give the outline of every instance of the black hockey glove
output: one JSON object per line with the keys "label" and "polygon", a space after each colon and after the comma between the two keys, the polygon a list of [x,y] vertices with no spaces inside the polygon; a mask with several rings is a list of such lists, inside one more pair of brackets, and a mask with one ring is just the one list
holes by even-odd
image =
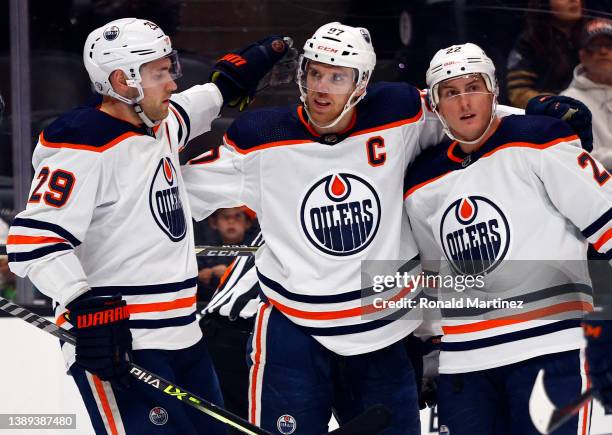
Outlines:
{"label": "black hockey glove", "polygon": [[603,310],[594,312],[589,314],[583,319],[582,324],[585,337],[587,341],[586,354],[588,365],[589,376],[593,385],[594,397],[600,401],[606,410],[606,413],[612,413],[612,308],[608,308]]}
{"label": "black hockey glove", "polygon": [[238,107],[240,111],[244,110],[253,99],[260,82],[282,58],[280,75],[285,70],[290,69],[292,64],[294,71],[297,65],[296,59],[297,51],[291,47],[291,38],[284,38],[280,36],[270,36],[246,47],[236,52],[231,52],[221,57],[214,66],[210,79],[219,89],[223,97],[224,103],[230,107]]}
{"label": "black hockey glove", "polygon": [[526,115],[544,115],[560,119],[568,123],[581,140],[582,148],[589,152],[593,150],[592,117],[591,112],[586,105],[580,101],[570,97],[553,95],[540,95],[530,99],[525,110]]}
{"label": "black hockey glove", "polygon": [[132,337],[128,325],[129,313],[125,302],[120,295],[98,297],[85,294],[68,305],[69,312],[66,316],[67,320],[74,326],[73,331],[76,338],[75,350],[76,354],[76,365],[105,381],[110,381],[115,387],[122,388],[129,387],[130,376],[129,372],[132,346]]}
{"label": "black hockey glove", "polygon": [[437,403],[437,369],[440,339],[439,335],[432,337],[424,341],[410,333],[404,340],[405,347],[412,364],[415,374],[415,380],[418,392],[419,409],[424,409],[427,407],[433,408]]}

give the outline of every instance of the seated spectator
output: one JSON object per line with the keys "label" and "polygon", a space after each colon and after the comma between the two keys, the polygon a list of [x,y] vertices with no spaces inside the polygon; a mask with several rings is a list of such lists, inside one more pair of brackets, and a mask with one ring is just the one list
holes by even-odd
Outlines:
{"label": "seated spectator", "polygon": [[526,19],[526,28],[519,37],[508,57],[507,66],[507,96],[512,106],[525,108],[529,99],[539,94],[557,94],[566,88],[571,81],[573,68],[578,64],[578,45],[583,22],[582,0],[529,0],[528,5],[528,11]]}
{"label": "seated spectator", "polygon": [[[592,113],[593,141],[593,150],[591,154],[604,165],[608,171],[612,171],[612,21],[608,19],[596,18],[585,25],[579,53],[581,63],[574,69],[574,78],[570,85],[563,94],[580,100],[588,106]],[[605,255],[598,254],[591,244],[588,251],[589,267],[593,287],[596,298],[609,293],[609,286],[612,270]],[[596,299],[600,304],[603,300]]]}
{"label": "seated spectator", "polygon": [[[215,232],[213,238],[207,241],[206,244],[215,245],[239,245],[249,243],[248,234],[253,222],[250,212],[246,207],[237,207],[233,208],[219,209],[208,218],[208,222],[211,228]],[[198,257],[198,265],[199,269],[198,280],[198,299],[200,302],[209,300],[219,284],[220,280],[227,268],[234,258],[232,257],[214,257]]]}
{"label": "seated spectator", "polygon": [[[8,257],[5,255],[0,255],[0,296],[10,300],[15,300],[16,287],[15,284],[15,275],[9,270],[8,263]],[[6,245],[6,243],[9,227],[7,223],[4,220],[0,219],[0,244]]]}
{"label": "seated spectator", "polygon": [[607,171],[612,171],[612,20],[597,18],[587,23],[584,30],[579,56],[581,63],[575,68],[573,81],[563,94],[577,99],[586,104],[592,113],[593,135],[593,150],[591,154],[606,167]]}

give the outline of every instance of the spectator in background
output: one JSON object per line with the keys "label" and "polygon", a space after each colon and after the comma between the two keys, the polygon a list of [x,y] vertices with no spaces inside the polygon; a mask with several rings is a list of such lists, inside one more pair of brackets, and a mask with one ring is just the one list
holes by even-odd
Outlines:
{"label": "spectator in background", "polygon": [[[575,68],[573,81],[563,94],[580,100],[588,106],[592,113],[593,143],[592,155],[605,166],[608,171],[612,171],[612,20],[601,18],[597,18],[588,22],[584,28],[579,55],[581,63]],[[612,269],[605,255],[598,254],[591,244],[588,251],[589,267],[593,288],[596,298],[604,295],[609,292],[609,285],[612,274]]]}
{"label": "spectator in background", "polygon": [[[9,270],[8,263],[8,257],[5,255],[0,255],[0,296],[10,300],[15,300],[16,287],[15,286],[15,275]],[[7,223],[0,218],[0,244],[6,245],[9,227]]]}
{"label": "spectator in background", "polygon": [[593,134],[594,138],[592,155],[605,166],[608,171],[612,171],[612,20],[597,18],[589,22],[585,25],[579,53],[580,63],[574,70],[574,78],[570,85],[562,94],[578,99],[586,104],[592,113]]}
{"label": "spectator in background", "polygon": [[522,108],[526,106],[529,99],[539,94],[557,94],[566,88],[571,81],[573,68],[578,64],[578,43],[583,22],[582,0],[529,0],[525,29],[518,39],[513,49],[508,56],[507,67],[507,95],[511,105]]}
{"label": "spectator in background", "polygon": [[[215,245],[239,245],[247,243],[254,217],[246,207],[236,207],[232,208],[219,209],[208,218],[208,222],[211,228],[215,232],[213,238],[206,241],[206,244]],[[234,258],[232,257],[210,256],[212,257],[198,257],[198,266],[199,270],[198,279],[198,301],[208,301],[212,296],[228,266]]]}

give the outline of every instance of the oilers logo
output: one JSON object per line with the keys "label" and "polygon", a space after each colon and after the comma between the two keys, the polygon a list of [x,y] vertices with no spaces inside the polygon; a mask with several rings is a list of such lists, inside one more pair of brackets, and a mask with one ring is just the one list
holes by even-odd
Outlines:
{"label": "oilers logo", "polygon": [[297,423],[294,417],[287,414],[285,414],[277,419],[277,428],[280,433],[285,435],[289,435],[294,433],[297,427]]}
{"label": "oilers logo", "polygon": [[507,219],[499,207],[487,198],[480,196],[471,196],[461,198],[455,201],[445,210],[440,223],[440,239],[445,255],[455,272],[462,274],[484,274],[490,272],[498,266],[506,255],[510,244],[510,231]]}
{"label": "oilers logo", "polygon": [[149,418],[151,422],[155,425],[159,426],[164,425],[168,422],[168,412],[164,408],[156,406],[150,410],[149,414]]}
{"label": "oilers logo", "polygon": [[377,193],[368,181],[356,175],[348,173],[335,173],[325,176],[316,182],[308,189],[301,202],[300,217],[302,230],[310,243],[319,251],[329,255],[338,256],[348,256],[358,253],[366,248],[376,236],[380,222],[381,210],[380,201]]}
{"label": "oilers logo", "polygon": [[169,157],[164,157],[160,161],[156,169],[150,189],[149,202],[152,214],[157,224],[168,237],[173,241],[179,241],[184,238],[187,230],[186,220],[180,196],[176,169]]}

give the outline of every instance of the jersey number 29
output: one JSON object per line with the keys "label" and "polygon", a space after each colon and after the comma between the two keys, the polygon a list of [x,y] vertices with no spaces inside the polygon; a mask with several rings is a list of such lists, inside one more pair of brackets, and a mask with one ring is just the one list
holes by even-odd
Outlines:
{"label": "jersey number 29", "polygon": [[[55,170],[51,172],[48,166],[44,166],[40,171],[37,178],[39,182],[29,198],[28,203],[38,203],[43,199],[46,204],[54,207],[59,208],[66,204],[69,198],[73,188],[75,180],[74,174],[70,172],[60,169]],[[45,183],[47,183],[46,188],[41,192],[39,192]]]}

